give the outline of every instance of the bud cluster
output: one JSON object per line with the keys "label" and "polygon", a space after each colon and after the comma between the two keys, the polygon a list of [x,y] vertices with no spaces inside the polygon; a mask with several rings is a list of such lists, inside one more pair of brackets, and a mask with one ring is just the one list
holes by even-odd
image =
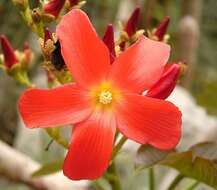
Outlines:
{"label": "bud cluster", "polygon": [[[138,40],[141,35],[143,35],[144,31],[142,28],[138,30],[139,16],[140,12],[140,8],[137,7],[133,12],[129,18],[125,25],[122,26],[119,39],[115,42],[114,35],[114,30],[111,24],[107,26],[103,39],[104,42],[108,48],[110,52],[110,56],[111,64],[115,61],[116,57],[123,51]],[[163,73],[161,78],[144,94],[149,97],[161,99],[165,99],[171,94],[175,87],[180,77],[186,69],[186,65],[182,62],[177,62],[179,63],[174,62],[165,66]],[[161,23],[151,32],[147,32],[149,38],[157,41],[161,41],[167,43],[169,36],[166,32],[170,21],[170,17],[165,17]]]}
{"label": "bud cluster", "polygon": [[28,67],[32,59],[32,55],[31,51],[27,42],[24,45],[23,51],[18,51],[17,49],[15,52],[6,36],[2,35],[0,37],[0,42],[3,55],[2,53],[1,56],[1,68],[4,70],[11,76],[19,82],[25,85],[30,86],[30,83],[27,75],[28,69]]}

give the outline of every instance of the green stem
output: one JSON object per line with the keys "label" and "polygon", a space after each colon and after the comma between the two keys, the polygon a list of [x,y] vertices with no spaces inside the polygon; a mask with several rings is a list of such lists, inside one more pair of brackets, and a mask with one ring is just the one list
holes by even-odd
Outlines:
{"label": "green stem", "polygon": [[94,187],[98,189],[99,190],[104,190],[104,187],[97,181],[99,180],[94,180],[92,183]]}
{"label": "green stem", "polygon": [[116,167],[115,161],[113,161],[104,177],[108,180],[112,188],[112,190],[121,190],[121,186],[119,178]]}
{"label": "green stem", "polygon": [[184,180],[184,176],[180,174],[176,176],[176,177],[172,182],[167,189],[168,190],[174,190],[176,186],[180,183],[183,178]]}
{"label": "green stem", "polygon": [[155,190],[155,179],[154,172],[154,168],[152,167],[151,169],[150,167],[148,172],[149,178],[149,190]]}
{"label": "green stem", "polygon": [[55,128],[56,129],[50,128],[49,128],[45,129],[45,130],[49,136],[53,139],[60,145],[67,149],[69,148],[69,145],[67,141],[61,137],[59,129]]}
{"label": "green stem", "polygon": [[192,190],[196,188],[200,183],[199,181],[196,181],[194,182],[190,185],[188,185],[190,186],[185,189],[186,190]]}
{"label": "green stem", "polygon": [[115,158],[124,144],[126,142],[127,138],[123,136],[119,141],[115,147],[114,147],[112,155],[112,160]]}

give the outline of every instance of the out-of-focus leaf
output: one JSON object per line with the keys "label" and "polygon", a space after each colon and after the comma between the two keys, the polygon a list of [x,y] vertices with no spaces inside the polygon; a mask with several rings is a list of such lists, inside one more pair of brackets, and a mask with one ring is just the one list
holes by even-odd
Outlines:
{"label": "out-of-focus leaf", "polygon": [[64,159],[61,159],[59,160],[45,164],[43,166],[33,173],[32,172],[32,177],[40,177],[46,175],[52,174],[61,170],[62,170]]}
{"label": "out-of-focus leaf", "polygon": [[150,167],[158,163],[164,159],[165,159],[168,154],[172,152],[174,152],[174,150],[168,151],[162,151],[153,147],[149,145],[142,145],[138,150],[136,157],[135,164],[136,162],[136,166],[144,168]]}
{"label": "out-of-focus leaf", "polygon": [[173,153],[167,156],[168,157],[159,163],[173,168],[176,169],[182,174],[187,177],[189,177],[195,179],[204,183],[212,187],[217,188],[217,169],[215,164],[213,161],[199,157],[195,157],[192,151],[186,151],[188,152],[177,153]]}
{"label": "out-of-focus leaf", "polygon": [[196,156],[204,158],[211,160],[216,160],[217,158],[217,143],[215,142],[201,142],[203,143],[199,143],[191,147],[190,149],[193,153],[195,157]]}
{"label": "out-of-focus leaf", "polygon": [[188,151],[182,152],[167,152],[161,151],[153,147],[149,146],[144,146],[140,147],[137,155],[136,164],[145,167],[151,166],[155,164],[159,164],[171,167],[179,171],[183,175],[195,179],[208,185],[216,189],[217,189],[217,142],[204,142],[195,145],[191,147]]}

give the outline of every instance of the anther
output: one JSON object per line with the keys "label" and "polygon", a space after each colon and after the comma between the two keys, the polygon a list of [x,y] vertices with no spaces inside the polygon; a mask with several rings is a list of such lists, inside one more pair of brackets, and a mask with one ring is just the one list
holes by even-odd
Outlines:
{"label": "anther", "polygon": [[99,102],[103,104],[108,104],[112,102],[112,93],[108,91],[102,91],[99,96]]}

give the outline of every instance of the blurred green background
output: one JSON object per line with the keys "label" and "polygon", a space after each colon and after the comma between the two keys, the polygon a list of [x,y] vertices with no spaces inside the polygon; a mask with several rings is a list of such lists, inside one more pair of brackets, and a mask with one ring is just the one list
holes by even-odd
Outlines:
{"label": "blurred green background", "polygon": [[[88,13],[98,32],[102,36],[108,23],[113,23],[117,30],[119,26],[118,21],[120,20],[124,22],[128,18],[135,7],[141,7],[141,14],[139,28],[147,30],[151,30],[167,15],[171,17],[171,22],[169,27],[170,41],[172,48],[171,60],[183,60],[187,62],[189,70],[185,78],[181,81],[181,85],[188,89],[200,105],[204,106],[208,112],[213,115],[217,115],[217,26],[217,0],[88,0],[83,9]],[[20,93],[24,88],[18,87],[13,80],[0,70],[0,138],[10,144],[14,144],[14,138],[16,134],[18,122],[18,117],[16,108],[16,104]],[[38,43],[30,30],[24,23],[16,8],[15,8],[10,0],[0,0],[0,34],[5,34],[10,40],[14,48],[22,49],[24,41],[29,41],[32,49],[37,50]],[[36,51],[34,62],[38,64],[41,56],[40,51]],[[30,0],[32,7],[37,7],[39,2],[36,0]],[[32,75],[34,75],[36,67],[32,66],[31,71]]]}

